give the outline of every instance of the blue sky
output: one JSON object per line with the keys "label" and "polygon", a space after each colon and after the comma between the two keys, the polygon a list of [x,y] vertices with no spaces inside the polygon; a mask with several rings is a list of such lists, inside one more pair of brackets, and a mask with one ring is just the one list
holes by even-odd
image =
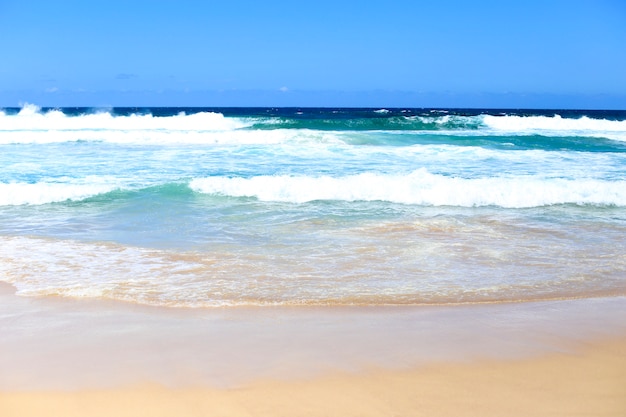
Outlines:
{"label": "blue sky", "polygon": [[300,2],[276,0],[178,1],[76,1],[0,0],[0,106],[15,106],[26,101],[45,106],[313,106],[485,107],[608,108],[626,109],[626,0],[412,1],[401,0],[386,2],[341,0]]}

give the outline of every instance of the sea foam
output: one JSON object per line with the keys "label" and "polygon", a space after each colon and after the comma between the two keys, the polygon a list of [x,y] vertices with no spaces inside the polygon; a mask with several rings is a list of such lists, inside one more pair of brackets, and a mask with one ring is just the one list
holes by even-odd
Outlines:
{"label": "sea foam", "polygon": [[222,145],[298,143],[335,143],[339,141],[334,133],[304,129],[291,130],[283,129],[256,130],[247,128],[259,123],[257,118],[247,118],[225,117],[222,113],[204,112],[189,114],[181,113],[171,116],[155,116],[148,114],[114,115],[107,112],[69,116],[56,109],[43,113],[35,106],[24,107],[16,116],[0,112],[0,144],[46,144],[82,141],[121,144],[159,145],[180,144],[211,144]]}
{"label": "sea foam", "polygon": [[424,169],[419,169],[405,175],[393,175],[366,173],[341,177],[319,176],[257,176],[249,178],[235,177],[212,177],[193,179],[189,185],[196,192],[237,197],[253,197],[263,201],[302,203],[320,200],[349,201],[382,201],[405,204],[433,206],[457,206],[464,207],[497,206],[507,208],[525,208],[560,204],[607,205],[626,206],[626,181],[580,180],[571,180],[559,178],[543,178],[539,176],[515,177],[463,178],[433,174]]}
{"label": "sea foam", "polygon": [[329,142],[334,143],[345,139],[337,136],[337,131],[350,130],[356,131],[407,132],[431,135],[453,134],[457,136],[503,135],[520,136],[526,135],[595,137],[626,141],[626,121],[596,119],[585,116],[578,118],[565,118],[560,116],[482,115],[435,114],[431,116],[415,115],[406,116],[388,115],[389,110],[381,109],[373,112],[380,117],[351,119],[313,118],[282,119],[267,117],[227,117],[221,113],[206,111],[188,114],[182,112],[167,116],[154,116],[150,114],[117,115],[109,111],[72,115],[65,114],[60,110],[43,111],[35,105],[27,104],[15,115],[0,111],[0,144],[19,143],[52,143],[78,141],[101,141],[115,143],[185,143],[196,144],[205,143],[228,144],[274,144],[294,141]]}
{"label": "sea foam", "polygon": [[[53,143],[79,141],[100,141],[116,143],[185,143],[224,142],[224,133],[232,132],[254,124],[251,120],[247,121],[241,118],[226,118],[222,113],[204,112],[189,114],[181,113],[171,116],[159,117],[148,114],[115,115],[108,112],[102,112],[69,116],[58,110],[43,112],[36,106],[26,104],[17,115],[0,114],[0,144],[37,143]],[[247,142],[246,133],[239,136],[240,141]]]}
{"label": "sea foam", "polygon": [[556,136],[572,136],[595,137],[603,137],[615,140],[626,141],[626,121],[622,120],[617,120],[595,119],[585,116],[578,118],[563,118],[559,114],[551,117],[541,116],[521,116],[515,115],[501,116],[486,115],[480,116],[483,120],[484,125],[488,128],[496,132],[500,132],[510,135],[527,135],[532,134]]}
{"label": "sea foam", "polygon": [[250,125],[237,118],[226,118],[222,113],[204,112],[189,114],[182,112],[176,115],[165,117],[157,117],[150,114],[131,114],[127,116],[117,115],[102,111],[91,114],[86,114],[70,116],[59,110],[51,110],[43,113],[36,105],[25,105],[17,115],[0,114],[1,119],[0,130],[5,131],[13,131],[24,130],[28,131],[57,130],[120,130],[124,131],[141,130],[198,131],[221,131],[238,129]]}
{"label": "sea foam", "polygon": [[79,184],[73,183],[62,183],[41,182],[37,183],[0,183],[0,206],[27,205],[36,205],[67,201],[77,201],[115,190],[119,187],[114,184],[90,183]]}

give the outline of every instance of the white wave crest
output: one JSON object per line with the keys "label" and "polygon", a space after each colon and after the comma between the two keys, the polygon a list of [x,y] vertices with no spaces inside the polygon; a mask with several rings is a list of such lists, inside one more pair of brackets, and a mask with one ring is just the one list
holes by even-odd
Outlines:
{"label": "white wave crest", "polygon": [[458,206],[462,207],[497,206],[508,208],[524,208],[560,204],[577,204],[626,206],[626,181],[576,180],[530,176],[526,177],[503,177],[468,179],[432,174],[423,168],[406,175],[388,175],[368,173],[342,177],[272,176],[260,176],[249,178],[210,177],[192,180],[189,186],[196,192],[237,197],[254,197],[264,201],[302,203],[320,200],[353,201],[384,201],[405,204],[436,206]]}
{"label": "white wave crest", "polygon": [[28,104],[23,106],[20,112],[16,115],[1,114],[0,130],[6,131],[75,130],[119,130],[126,131],[149,130],[186,131],[224,131],[237,129],[249,126],[251,122],[246,123],[243,119],[233,118],[226,118],[223,114],[210,112],[201,112],[187,115],[183,112],[173,116],[160,117],[149,114],[132,114],[127,116],[113,115],[107,112],[69,116],[58,110],[53,110],[43,113],[37,106]]}
{"label": "white wave crest", "polygon": [[576,136],[603,137],[615,140],[626,141],[626,121],[621,121],[601,119],[595,119],[584,116],[576,119],[570,118],[563,118],[558,115],[552,117],[540,116],[498,116],[486,115],[482,117],[485,126],[493,130],[508,134],[537,134],[553,136]]}
{"label": "white wave crest", "polygon": [[244,129],[256,123],[254,118],[228,118],[219,113],[204,112],[187,115],[183,113],[174,116],[158,117],[150,115],[133,114],[128,116],[116,116],[107,112],[74,116],[69,116],[55,109],[44,113],[35,105],[25,105],[17,115],[8,115],[0,111],[0,144],[43,144],[85,141],[95,141],[119,144],[214,144],[236,145],[295,143],[340,143],[341,141],[334,132],[327,132],[304,129],[249,130]]}
{"label": "white wave crest", "polygon": [[218,135],[235,131],[251,125],[252,121],[239,118],[228,118],[219,113],[205,112],[190,114],[181,113],[173,116],[159,117],[148,114],[133,114],[126,116],[120,116],[105,112],[73,116],[69,116],[58,110],[53,110],[43,113],[36,105],[24,105],[17,115],[0,114],[0,144],[15,143],[49,143],[85,140],[93,140],[117,142],[129,142],[151,140],[155,137],[157,141],[170,141],[175,137],[179,140],[189,134],[194,142],[196,136]]}
{"label": "white wave crest", "polygon": [[0,183],[0,206],[25,205],[36,205],[45,204],[70,200],[75,201],[82,200],[97,195],[109,192],[119,188],[113,184],[96,183],[88,184],[40,182],[38,183]]}

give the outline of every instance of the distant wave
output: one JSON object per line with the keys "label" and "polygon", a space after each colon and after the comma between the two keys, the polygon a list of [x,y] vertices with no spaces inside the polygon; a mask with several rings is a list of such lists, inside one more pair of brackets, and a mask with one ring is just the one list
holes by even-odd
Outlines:
{"label": "distant wave", "polygon": [[149,114],[131,114],[127,116],[114,115],[109,112],[99,112],[92,114],[84,114],[72,116],[68,116],[60,110],[52,110],[42,113],[39,107],[30,104],[24,106],[17,115],[9,115],[0,112],[0,129],[4,131],[35,130],[117,130],[127,131],[140,130],[173,130],[218,131],[231,130],[248,126],[237,118],[226,118],[221,113],[203,112],[188,115],[183,112],[173,116],[165,117],[156,117]]}
{"label": "distant wave", "polygon": [[575,119],[569,118],[563,118],[557,115],[551,117],[541,116],[518,116],[514,115],[500,116],[482,115],[484,125],[495,132],[500,132],[504,134],[562,136],[602,137],[614,140],[626,141],[626,120],[617,120],[595,119],[584,116]]}
{"label": "distant wave", "polygon": [[150,114],[131,114],[126,116],[114,115],[109,112],[100,112],[92,114],[66,115],[60,110],[41,111],[36,105],[25,105],[17,115],[10,115],[0,111],[0,144],[19,143],[52,143],[78,141],[104,141],[116,143],[162,143],[181,142],[200,143],[212,138],[218,141],[221,133],[230,132],[247,127],[253,123],[239,118],[226,118],[221,113],[204,112],[189,114],[182,113],[166,117],[157,117]]}
{"label": "distant wave", "polygon": [[507,177],[468,179],[432,174],[423,168],[406,175],[388,175],[367,173],[336,178],[327,176],[312,177],[304,176],[260,176],[245,178],[208,177],[192,180],[190,186],[193,190],[201,193],[239,197],[253,197],[263,201],[303,203],[319,200],[350,201],[382,201],[405,204],[433,206],[459,206],[463,207],[496,206],[507,208],[526,208],[560,204],[607,205],[626,206],[626,181],[574,180],[556,178],[524,177]]}
{"label": "distant wave", "polygon": [[341,135],[351,132],[412,132],[418,135],[486,136],[521,136],[596,137],[626,142],[626,120],[597,119],[586,116],[575,118],[565,118],[558,115],[549,116],[537,115],[461,115],[439,111],[425,115],[406,114],[383,109],[366,113],[360,112],[356,118],[350,113],[340,117],[334,114],[316,114],[305,117],[297,114],[265,117],[259,115],[251,116],[227,117],[218,112],[204,111],[188,114],[184,112],[163,116],[134,113],[119,115],[109,111],[68,115],[62,110],[43,111],[37,106],[28,104],[15,114],[0,111],[0,144],[31,143],[53,143],[79,141],[99,141],[115,143],[194,144],[273,144],[291,142],[353,143]]}
{"label": "distant wave", "polygon": [[458,134],[467,131],[477,131],[482,125],[481,116],[470,116],[472,117],[454,115],[434,116],[417,116],[393,115],[383,112],[374,112],[380,117],[331,118],[287,118],[283,117],[277,118],[257,118],[251,128],[262,130],[283,129],[306,129],[328,131],[400,131],[405,132],[409,131],[418,132],[454,132]]}

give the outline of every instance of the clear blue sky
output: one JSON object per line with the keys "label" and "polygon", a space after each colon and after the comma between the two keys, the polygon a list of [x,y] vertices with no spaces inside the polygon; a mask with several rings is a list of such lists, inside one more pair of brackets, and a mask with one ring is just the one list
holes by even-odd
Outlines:
{"label": "clear blue sky", "polygon": [[15,106],[24,101],[44,106],[125,106],[176,105],[203,106],[236,105],[348,106],[549,107],[616,108],[626,109],[626,0],[421,1],[417,0],[373,1],[332,0],[302,1],[271,0],[83,1],[0,0],[0,106]]}

